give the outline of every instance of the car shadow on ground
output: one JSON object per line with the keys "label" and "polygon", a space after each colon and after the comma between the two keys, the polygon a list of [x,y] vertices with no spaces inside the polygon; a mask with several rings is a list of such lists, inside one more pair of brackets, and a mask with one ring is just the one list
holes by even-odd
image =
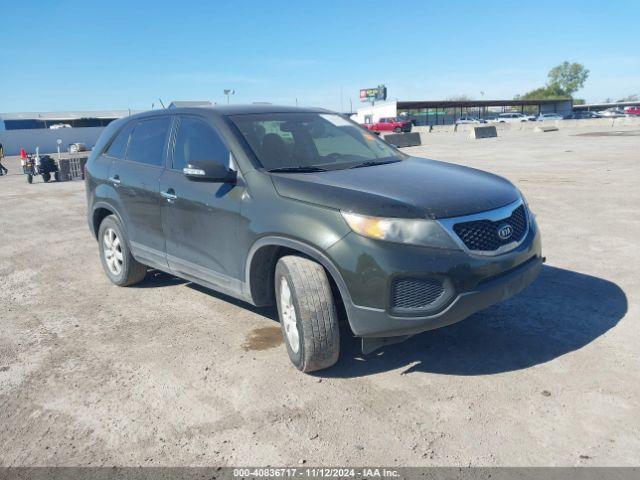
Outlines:
{"label": "car shadow on ground", "polygon": [[247,302],[235,298],[225,294],[195,283],[190,282],[186,285],[192,289],[214,297],[254,313],[265,318],[276,322],[276,326],[279,326],[279,321],[277,311],[275,307],[257,307]]}
{"label": "car shadow on ground", "polygon": [[154,269],[148,270],[145,278],[139,283],[131,286],[130,288],[153,288],[182,285],[207,295],[232,304],[279,323],[276,307],[256,307],[246,302],[227,295],[222,293],[162,271]]}
{"label": "car shadow on ground", "polygon": [[171,286],[179,285],[188,283],[188,281],[161,271],[160,270],[150,269],[143,280],[139,283],[133,285],[129,288],[153,288]]}
{"label": "car shadow on ground", "polygon": [[455,325],[422,333],[400,344],[386,346],[368,355],[361,355],[359,339],[343,334],[340,362],[329,369],[317,372],[321,377],[358,377],[396,369],[404,369],[403,374],[418,372],[466,376],[494,374],[522,369],[546,362],[583,347],[605,333],[619,322],[627,312],[627,297],[620,287],[607,280],[559,268],[544,266],[538,279],[527,289],[516,297],[478,313]]}

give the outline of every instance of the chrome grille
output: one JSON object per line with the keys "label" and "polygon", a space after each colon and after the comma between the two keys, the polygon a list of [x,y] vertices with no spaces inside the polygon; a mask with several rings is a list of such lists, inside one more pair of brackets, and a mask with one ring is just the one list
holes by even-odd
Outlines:
{"label": "chrome grille", "polygon": [[[485,219],[456,223],[453,226],[453,230],[468,249],[472,251],[485,252],[492,252],[497,250],[506,245],[520,242],[524,237],[527,231],[528,221],[525,206],[522,204],[512,211],[511,215],[494,221]],[[501,238],[498,234],[499,230],[508,224],[512,229],[511,235],[507,238]]]}

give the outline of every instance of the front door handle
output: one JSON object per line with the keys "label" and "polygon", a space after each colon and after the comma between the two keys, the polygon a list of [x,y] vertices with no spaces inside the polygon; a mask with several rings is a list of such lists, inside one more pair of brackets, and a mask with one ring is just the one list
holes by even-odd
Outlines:
{"label": "front door handle", "polygon": [[121,182],[118,174],[115,175],[109,178],[110,181],[116,185],[120,184]]}
{"label": "front door handle", "polygon": [[171,202],[177,199],[177,195],[176,195],[174,190],[172,189],[168,189],[168,190],[160,192],[161,196]]}

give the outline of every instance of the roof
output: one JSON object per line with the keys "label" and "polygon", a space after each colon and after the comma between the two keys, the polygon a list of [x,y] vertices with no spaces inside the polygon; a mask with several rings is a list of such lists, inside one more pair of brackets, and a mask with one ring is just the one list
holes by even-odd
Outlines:
{"label": "roof", "polygon": [[209,101],[172,101],[168,108],[170,109],[174,108],[193,107],[201,107],[210,106],[213,104]]}
{"label": "roof", "polygon": [[72,111],[50,112],[18,112],[0,113],[0,119],[5,120],[71,120],[85,118],[94,118],[111,119],[124,117],[141,112],[138,110],[102,110],[98,111]]}
{"label": "roof", "polygon": [[562,99],[549,99],[527,100],[455,100],[433,101],[397,101],[397,109],[413,109],[436,108],[471,107],[485,107],[508,106],[531,106],[555,104],[566,102],[571,102],[572,98],[566,98]]}
{"label": "roof", "polygon": [[614,102],[593,104],[589,104],[575,105],[573,109],[580,110],[597,109],[601,109],[613,107],[620,107],[633,106],[640,105],[640,101],[631,101],[627,102]]}
{"label": "roof", "polygon": [[253,104],[217,105],[209,108],[223,115],[236,115],[243,114],[266,113],[287,113],[330,112],[329,110],[311,107],[301,107],[277,105],[262,103],[257,103]]}
{"label": "roof", "polygon": [[274,105],[268,104],[236,104],[234,105],[218,105],[206,107],[189,107],[175,108],[160,110],[152,110],[136,115],[136,117],[164,113],[179,114],[208,112],[219,115],[237,115],[267,113],[308,113],[312,112],[323,113],[335,113],[326,109]]}

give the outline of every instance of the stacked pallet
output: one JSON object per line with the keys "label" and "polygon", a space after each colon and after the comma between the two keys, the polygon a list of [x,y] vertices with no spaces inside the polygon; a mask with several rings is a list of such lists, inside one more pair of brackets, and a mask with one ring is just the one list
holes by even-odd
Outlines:
{"label": "stacked pallet", "polygon": [[62,159],[58,161],[59,171],[59,181],[84,180],[84,168],[88,157],[74,157],[66,159]]}

